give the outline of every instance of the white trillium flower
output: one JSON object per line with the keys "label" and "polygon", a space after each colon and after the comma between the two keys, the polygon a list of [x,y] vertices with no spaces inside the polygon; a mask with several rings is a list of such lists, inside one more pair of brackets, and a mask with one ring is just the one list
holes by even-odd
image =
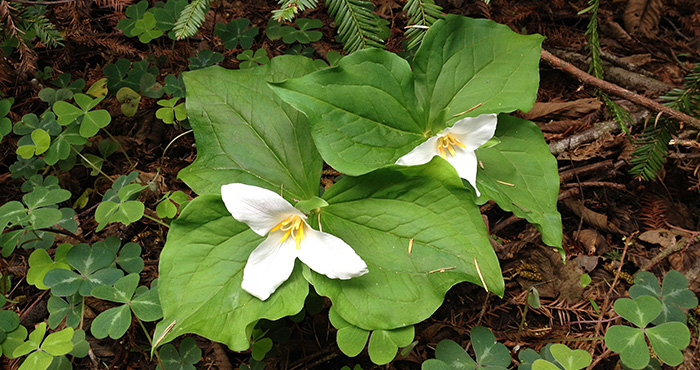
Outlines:
{"label": "white trillium flower", "polygon": [[363,275],[368,272],[366,264],[349,245],[339,238],[330,234],[312,229],[306,221],[306,216],[275,192],[255,186],[238,183],[222,185],[221,194],[226,207],[235,219],[246,224],[256,233],[262,236],[269,235],[250,255],[243,272],[242,289],[264,301],[291,275],[297,257],[313,270],[330,278],[344,280]]}
{"label": "white trillium flower", "polygon": [[398,159],[396,165],[414,166],[427,163],[435,156],[440,156],[451,164],[456,170],[459,176],[469,182],[476,192],[476,196],[481,196],[476,186],[477,160],[474,151],[493,137],[497,124],[497,114],[485,114],[477,117],[470,117],[459,120],[451,127],[446,128],[436,135],[416,147],[410,152]]}

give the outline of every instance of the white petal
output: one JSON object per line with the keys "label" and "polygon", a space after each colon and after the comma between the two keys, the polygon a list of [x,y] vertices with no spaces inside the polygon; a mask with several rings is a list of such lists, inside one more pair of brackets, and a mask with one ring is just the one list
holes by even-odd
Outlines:
{"label": "white petal", "polygon": [[366,263],[362,260],[350,246],[338,237],[306,227],[305,228],[305,238],[302,242],[299,249],[298,254],[299,259],[313,270],[330,278],[346,280],[351,278],[360,276],[368,272]]}
{"label": "white petal", "polygon": [[460,177],[468,181],[474,189],[477,197],[481,195],[478,190],[476,185],[477,165],[477,157],[473,151],[468,151],[465,149],[459,148],[455,148],[455,156],[447,156],[447,160],[455,169]]}
{"label": "white petal", "polygon": [[280,241],[285,232],[280,231],[275,231],[270,234],[250,255],[244,269],[243,275],[242,288],[249,293],[264,301],[283,283],[287,280],[292,273],[297,255],[297,251],[293,238],[289,238],[282,243]]}
{"label": "white petal", "polygon": [[428,139],[428,140],[414,148],[412,151],[399,158],[396,162],[397,165],[412,166],[424,164],[429,162],[435,155],[440,155],[437,151],[437,136],[435,136]]}
{"label": "white petal", "polygon": [[227,209],[235,219],[248,225],[253,231],[262,236],[266,235],[269,231],[291,215],[298,215],[305,219],[306,217],[283,198],[275,192],[255,186],[238,183],[223,185],[221,188],[221,195]]}
{"label": "white petal", "polygon": [[477,117],[470,117],[459,120],[451,127],[447,128],[438,135],[443,136],[449,133],[455,136],[456,139],[466,146],[465,150],[470,151],[474,151],[494,136],[497,124],[497,114],[485,114]]}

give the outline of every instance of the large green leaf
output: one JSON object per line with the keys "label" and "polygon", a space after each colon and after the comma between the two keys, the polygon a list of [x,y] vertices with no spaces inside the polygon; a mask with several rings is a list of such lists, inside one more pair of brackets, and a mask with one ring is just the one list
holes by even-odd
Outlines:
{"label": "large green leaf", "polygon": [[[434,23],[426,34],[414,60],[414,70],[416,81],[416,92],[419,103],[428,113],[428,121],[434,134],[464,117],[475,117],[482,114],[508,112],[518,109],[529,112],[535,101],[539,83],[539,65],[541,44],[544,38],[539,35],[519,35],[506,26],[484,19],[473,19],[455,15],[449,15]],[[479,105],[479,107],[464,115],[459,114]]]}
{"label": "large green leaf", "polygon": [[301,114],[282,102],[267,85],[267,81],[279,81],[287,78],[301,76],[316,69],[311,59],[290,56],[275,58],[270,64],[249,70],[227,70],[215,67],[183,73],[187,91],[186,107],[198,147],[198,157],[194,163],[181,171],[179,175],[197,194],[220,193],[221,185],[236,182],[259,186],[278,192],[283,187],[285,196],[302,199],[317,195],[322,162],[311,139],[306,120]]}
{"label": "large green leaf", "polygon": [[365,49],[341,59],[337,67],[327,69],[299,78],[272,85],[274,91],[290,104],[306,114],[310,122],[315,143],[326,162],[341,172],[352,175],[360,175],[394,162],[426,139],[424,121],[419,115],[414,91],[413,74],[408,63],[397,55],[380,49]]}
{"label": "large green leaf", "polygon": [[414,59],[414,70],[402,59],[394,54],[376,49],[359,51],[341,60],[338,66],[273,85],[274,91],[309,118],[314,140],[324,160],[338,171],[351,175],[360,175],[392,164],[422,142],[464,117],[490,113],[510,112],[517,109],[528,111],[534,103],[539,82],[538,67],[542,37],[538,35],[524,36],[516,34],[507,27],[488,20],[478,20],[457,16],[448,16],[431,27]]}
{"label": "large green leaf", "polygon": [[552,156],[540,130],[534,123],[507,115],[501,114],[498,118],[498,124],[495,136],[501,141],[497,145],[478,149],[475,154],[483,167],[477,172],[477,186],[481,192],[480,204],[492,199],[504,210],[513,212],[516,216],[524,218],[535,225],[542,235],[543,243],[562,249],[562,226],[561,217],[557,209],[557,199],[559,191],[559,179],[556,159]]}
{"label": "large green leaf", "polygon": [[167,242],[160,256],[158,289],[164,317],[158,326],[154,337],[158,338],[170,324],[176,322],[161,344],[185,333],[194,333],[228,345],[233,350],[246,350],[250,344],[249,338],[253,324],[262,318],[273,320],[298,313],[303,307],[305,298],[308,293],[308,284],[301,275],[300,263],[288,280],[280,286],[268,300],[262,301],[241,289],[243,269],[251,252],[263,239],[244,224],[236,221],[226,209],[220,197],[215,195],[204,195],[193,200],[185,209],[179,218],[172,223]]}
{"label": "large green leaf", "polygon": [[482,285],[475,260],[490,291],[502,296],[504,285],[498,260],[488,240],[488,234],[477,206],[471,200],[472,194],[461,185],[451,165],[439,158],[423,166],[386,168],[360,177],[345,177],[325,192],[324,199],[330,204],[321,211],[322,230],[345,240],[368,264],[369,273],[349,280],[335,280],[315,273],[309,278],[319,294],[330,297],[338,314],[350,323],[365,330],[390,329],[405,327],[426,319],[440,306],[447,290],[458,282],[467,281]]}

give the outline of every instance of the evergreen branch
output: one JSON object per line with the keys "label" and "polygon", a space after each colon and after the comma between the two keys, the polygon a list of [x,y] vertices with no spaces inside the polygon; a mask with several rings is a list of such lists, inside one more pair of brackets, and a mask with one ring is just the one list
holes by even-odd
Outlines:
{"label": "evergreen branch", "polygon": [[630,163],[633,167],[629,170],[630,174],[637,176],[649,182],[654,179],[663,166],[668,155],[668,144],[675,132],[675,126],[673,122],[662,117],[652,126],[646,127],[643,133],[634,141],[637,147],[633,153]]}
{"label": "evergreen branch", "polygon": [[356,0],[326,0],[326,4],[328,8],[328,12],[334,19],[337,28],[338,38],[344,45],[344,49],[349,53],[369,47],[384,48],[382,35],[387,32],[386,22],[377,15],[373,13],[374,6],[370,1]]}
{"label": "evergreen branch", "polygon": [[584,34],[588,36],[588,47],[591,58],[591,63],[589,67],[588,73],[597,78],[603,79],[603,71],[601,53],[598,30],[598,12],[600,0],[590,0],[589,2],[590,6],[579,13],[580,14],[590,11],[591,15],[587,26],[587,30]]}
{"label": "evergreen branch", "polygon": [[178,40],[184,38],[192,36],[196,34],[200,26],[203,24],[205,15],[209,8],[209,0],[194,0],[186,6],[181,12],[179,17],[174,27],[175,35]]}
{"label": "evergreen branch", "polygon": [[277,0],[280,5],[280,9],[272,11],[273,17],[279,22],[286,21],[290,21],[294,19],[298,13],[303,11],[307,9],[316,8],[319,0]]}
{"label": "evergreen branch", "polygon": [[408,28],[405,34],[407,41],[406,50],[414,50],[420,45],[429,27],[436,21],[442,18],[442,8],[434,3],[434,0],[409,0],[405,6],[404,9],[408,18]]}
{"label": "evergreen branch", "polygon": [[21,12],[20,15],[26,34],[35,34],[47,47],[54,47],[62,44],[63,38],[52,23],[44,16],[46,10],[44,6],[35,6],[31,7],[28,7]]}

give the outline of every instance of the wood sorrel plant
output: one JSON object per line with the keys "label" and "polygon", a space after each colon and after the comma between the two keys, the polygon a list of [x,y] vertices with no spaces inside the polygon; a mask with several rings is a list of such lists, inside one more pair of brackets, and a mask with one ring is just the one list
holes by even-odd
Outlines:
{"label": "wood sorrel plant", "polygon": [[[431,27],[411,63],[383,50],[362,50],[342,59],[337,67],[318,70],[318,64],[299,56],[276,57],[266,65],[248,70],[226,70],[217,66],[185,73],[186,105],[199,150],[197,161],[180,172],[180,177],[200,196],[192,201],[172,224],[160,262],[159,290],[164,316],[155,333],[156,346],[185,333],[195,333],[228,345],[233,350],[247,350],[254,325],[262,318],[274,320],[301,311],[311,283],[319,294],[331,300],[332,325],[339,326],[338,343],[342,351],[355,356],[369,340],[369,355],[376,364],[390,362],[398,347],[411,343],[414,324],[427,318],[440,306],[449,287],[467,280],[501,296],[505,288],[501,271],[477,206],[489,200],[538,226],[544,242],[561,250],[561,219],[555,207],[559,183],[556,163],[535,124],[500,113],[530,109],[536,98],[541,35],[523,36],[490,21],[448,16]],[[296,262],[288,279],[264,302],[241,289],[247,259],[265,237],[233,218],[221,199],[221,186],[233,183],[252,185],[279,193],[306,215],[310,227],[341,239],[366,262],[368,273],[347,280],[331,279]],[[494,138],[473,153],[479,162],[475,182],[464,182],[451,164],[439,155],[418,166],[394,165],[402,157],[462,119],[498,114]],[[347,175],[324,192],[319,191],[323,161]],[[443,148],[445,158],[464,144],[440,138],[452,146]]]}

